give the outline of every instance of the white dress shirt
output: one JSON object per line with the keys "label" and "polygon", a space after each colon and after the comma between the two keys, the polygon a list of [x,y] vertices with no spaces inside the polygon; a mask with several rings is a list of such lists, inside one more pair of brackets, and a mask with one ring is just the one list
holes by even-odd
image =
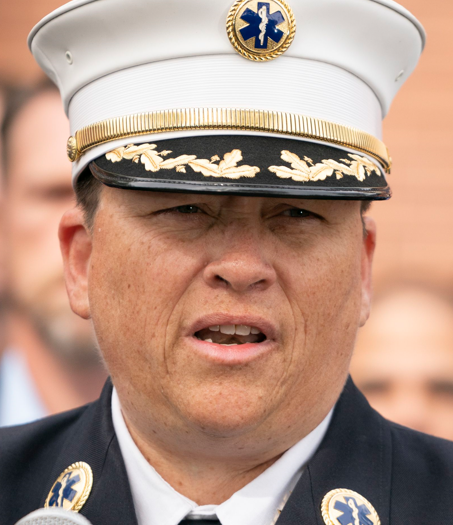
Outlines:
{"label": "white dress shirt", "polygon": [[324,420],[308,435],[283,454],[274,464],[220,505],[210,505],[200,506],[178,492],[165,481],[147,461],[134,442],[124,421],[117,392],[114,388],[112,398],[112,409],[113,423],[128,476],[138,521],[138,525],[177,525],[186,517],[190,519],[218,517],[222,525],[272,525],[275,521],[300,477],[306,464],[318,448],[327,430],[333,413],[333,408]]}

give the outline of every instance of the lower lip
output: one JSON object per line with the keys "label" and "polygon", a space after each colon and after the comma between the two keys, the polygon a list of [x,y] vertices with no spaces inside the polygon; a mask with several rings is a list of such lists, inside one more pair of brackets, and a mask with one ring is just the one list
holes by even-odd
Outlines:
{"label": "lower lip", "polygon": [[198,354],[207,359],[218,364],[231,365],[243,365],[259,358],[275,349],[276,345],[276,341],[266,340],[260,343],[248,343],[229,346],[211,343],[192,337],[188,337],[189,344]]}

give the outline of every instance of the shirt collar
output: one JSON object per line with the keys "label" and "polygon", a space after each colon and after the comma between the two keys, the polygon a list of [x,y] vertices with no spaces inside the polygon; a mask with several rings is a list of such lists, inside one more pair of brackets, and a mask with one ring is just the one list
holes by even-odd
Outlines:
{"label": "shirt collar", "polygon": [[113,388],[112,401],[112,413],[113,423],[128,476],[138,521],[138,525],[178,525],[186,516],[192,518],[217,515],[222,525],[272,525],[301,475],[306,464],[315,453],[325,435],[333,413],[333,408],[322,422],[308,435],[288,450],[270,467],[226,501],[219,505],[200,506],[176,491],[162,478],[143,456],[133,440],[124,421],[117,392]]}

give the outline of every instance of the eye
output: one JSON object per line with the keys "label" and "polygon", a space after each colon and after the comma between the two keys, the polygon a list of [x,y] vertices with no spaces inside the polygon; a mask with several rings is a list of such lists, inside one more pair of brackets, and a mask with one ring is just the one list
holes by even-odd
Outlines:
{"label": "eye", "polygon": [[282,213],[282,215],[290,217],[302,218],[307,217],[312,217],[315,215],[314,214],[304,209],[295,208],[291,208],[286,210]]}
{"label": "eye", "polygon": [[178,216],[183,215],[193,215],[195,220],[200,220],[206,216],[210,216],[209,209],[203,204],[198,205],[192,204],[183,204],[185,205],[176,206],[162,209],[154,213],[158,215],[165,215],[173,218],[173,220],[177,220]]}
{"label": "eye", "polygon": [[432,381],[430,385],[430,389],[432,393],[438,396],[442,396],[446,398],[453,398],[453,383],[450,381],[445,381],[440,380],[436,381]]}
{"label": "eye", "polygon": [[192,205],[184,205],[176,207],[168,211],[174,211],[179,213],[188,214],[201,213],[202,211],[198,206]]}
{"label": "eye", "polygon": [[43,200],[51,202],[59,202],[74,198],[74,193],[72,187],[67,185],[54,185],[52,186],[33,188],[30,189],[30,193],[34,198]]}
{"label": "eye", "polygon": [[363,383],[359,386],[360,390],[367,395],[382,395],[387,394],[391,391],[392,386],[389,381],[381,380],[383,381],[375,380],[370,380]]}

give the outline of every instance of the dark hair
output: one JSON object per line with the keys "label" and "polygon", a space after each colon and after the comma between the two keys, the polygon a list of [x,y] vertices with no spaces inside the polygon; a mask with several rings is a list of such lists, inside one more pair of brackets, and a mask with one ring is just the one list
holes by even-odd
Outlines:
{"label": "dark hair", "polygon": [[370,200],[362,200],[361,203],[361,213],[362,215],[366,213],[369,209],[371,207],[372,201]]}
{"label": "dark hair", "polygon": [[58,93],[58,89],[47,77],[42,82],[32,87],[7,87],[4,89],[5,97],[5,110],[4,117],[1,123],[1,137],[3,164],[3,176],[6,180],[8,176],[9,146],[10,133],[16,119],[27,104],[36,97],[47,92],[53,92]]}
{"label": "dark hair", "polygon": [[82,210],[84,214],[85,223],[88,229],[92,230],[96,213],[99,203],[102,187],[102,183],[95,178],[91,173],[89,167],[86,167],[84,171],[79,176],[75,188],[77,204]]}

